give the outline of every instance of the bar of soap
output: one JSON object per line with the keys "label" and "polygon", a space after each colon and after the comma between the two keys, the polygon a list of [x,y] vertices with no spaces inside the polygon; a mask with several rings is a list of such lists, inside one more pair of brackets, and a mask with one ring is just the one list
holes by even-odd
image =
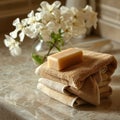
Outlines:
{"label": "bar of soap", "polygon": [[82,50],[81,50],[78,48],[70,48],[65,50],[64,50],[55,54],[53,54],[47,57],[48,67],[56,70],[62,70],[73,65],[80,63],[82,60],[83,53]]}

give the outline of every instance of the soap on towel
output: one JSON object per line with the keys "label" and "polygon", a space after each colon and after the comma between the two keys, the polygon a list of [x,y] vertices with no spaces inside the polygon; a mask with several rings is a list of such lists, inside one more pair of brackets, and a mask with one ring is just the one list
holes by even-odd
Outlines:
{"label": "soap on towel", "polygon": [[[93,52],[95,51],[82,50],[83,54],[82,62],[78,64],[72,65],[71,66],[59,71],[48,67],[47,62],[44,63],[36,69],[35,73],[41,77],[48,79],[47,82],[48,83],[44,85],[49,88],[51,86],[50,90],[51,89],[55,91],[54,94],[52,92],[54,91],[49,91],[47,92],[41,88],[40,88],[44,93],[53,98],[54,98],[59,101],[70,106],[74,106],[75,105],[70,103],[76,103],[76,99],[70,97],[70,101],[66,103],[66,98],[67,100],[65,93],[59,94],[58,93],[65,90],[65,92],[70,93],[78,97],[82,100],[88,103],[90,103],[94,105],[99,105],[101,100],[101,98],[103,98],[107,97],[112,94],[112,90],[110,86],[109,88],[109,84],[111,80],[111,76],[114,72],[117,66],[117,62],[114,56],[109,54],[101,53]],[[60,84],[53,86],[54,84],[53,83],[48,85],[49,82],[57,82]],[[61,84],[60,83],[66,88],[64,89],[60,89],[61,85],[58,87],[57,85]],[[44,84],[45,80],[44,82],[39,83],[41,84]],[[59,97],[62,96],[65,95],[64,97]],[[55,93],[56,91],[57,93],[56,95]],[[69,97],[69,96],[70,95],[66,96]]]}
{"label": "soap on towel", "polygon": [[83,53],[82,52],[79,48],[70,48],[65,50],[64,50],[55,54],[48,56],[47,60],[48,64],[48,67],[56,70],[61,70],[66,68],[72,65],[74,65],[80,63],[82,60]]}
{"label": "soap on towel", "polygon": [[97,76],[96,75],[96,73],[106,66],[107,66],[106,76],[102,74],[102,78],[106,79],[112,75],[117,67],[117,62],[114,56],[109,54],[93,52],[94,51],[82,50],[83,52],[83,61],[79,64],[74,65],[67,68],[63,70],[59,71],[54,69],[50,69],[47,65],[47,62],[44,63],[36,69],[35,73],[40,76],[43,77],[54,80],[55,81],[60,82],[64,84],[67,84],[78,89],[80,89],[82,85],[81,86],[81,82],[86,80],[89,76],[94,75],[96,76],[96,77],[101,79],[101,77],[99,77],[99,73]]}

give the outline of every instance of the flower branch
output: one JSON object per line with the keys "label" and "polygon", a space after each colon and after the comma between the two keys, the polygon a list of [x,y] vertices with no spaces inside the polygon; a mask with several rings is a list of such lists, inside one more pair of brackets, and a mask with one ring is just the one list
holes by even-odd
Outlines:
{"label": "flower branch", "polygon": [[47,3],[49,2],[44,1],[40,3],[40,7],[35,11],[32,10],[27,16],[27,17],[21,20],[18,18],[17,18],[13,21],[13,25],[15,28],[15,30],[11,32],[10,33],[9,35],[5,35],[5,39],[4,42],[7,48],[8,47],[12,56],[17,56],[21,54],[21,49],[20,44],[21,46],[26,36],[32,39],[36,39],[38,38],[41,40],[45,41],[48,45],[49,48],[47,53],[44,57],[39,55],[34,55],[33,53],[32,58],[35,60],[40,64],[43,63],[46,58],[51,52],[53,48],[55,48],[59,51],[60,51],[62,46],[64,46],[64,43],[74,37],[76,37],[85,34],[87,30],[88,29],[92,27],[96,28],[97,18],[97,13],[93,11],[91,7],[89,6],[84,7],[86,8],[81,9],[73,8],[75,7],[69,8],[65,6],[61,6],[61,5],[60,1],[56,1],[52,4]]}

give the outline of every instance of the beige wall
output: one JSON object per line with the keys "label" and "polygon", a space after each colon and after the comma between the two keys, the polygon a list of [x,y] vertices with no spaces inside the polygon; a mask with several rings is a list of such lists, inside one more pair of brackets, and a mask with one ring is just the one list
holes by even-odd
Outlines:
{"label": "beige wall", "polygon": [[[25,17],[27,13],[31,11],[32,9],[36,9],[39,5],[42,0],[0,0],[0,33],[4,33],[9,32],[14,29],[12,25],[13,20],[18,17],[21,18]],[[51,3],[55,0],[46,0],[50,3]],[[65,0],[61,0],[63,4],[65,4]]]}
{"label": "beige wall", "polygon": [[103,37],[107,38],[120,42],[120,0],[96,0],[97,2],[97,8],[99,19],[98,25],[98,29],[97,33]]}

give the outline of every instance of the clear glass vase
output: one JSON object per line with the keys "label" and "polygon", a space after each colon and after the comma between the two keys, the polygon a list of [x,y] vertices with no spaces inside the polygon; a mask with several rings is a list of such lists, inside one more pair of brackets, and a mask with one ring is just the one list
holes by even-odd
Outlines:
{"label": "clear glass vase", "polygon": [[61,49],[57,49],[54,45],[53,47],[49,46],[47,41],[39,40],[39,39],[35,41],[32,47],[32,58],[35,64],[39,65],[45,62],[47,58],[47,56],[58,52],[64,49],[66,49],[70,47],[72,47],[70,40],[68,43],[68,41],[64,43],[64,45],[59,48]]}

